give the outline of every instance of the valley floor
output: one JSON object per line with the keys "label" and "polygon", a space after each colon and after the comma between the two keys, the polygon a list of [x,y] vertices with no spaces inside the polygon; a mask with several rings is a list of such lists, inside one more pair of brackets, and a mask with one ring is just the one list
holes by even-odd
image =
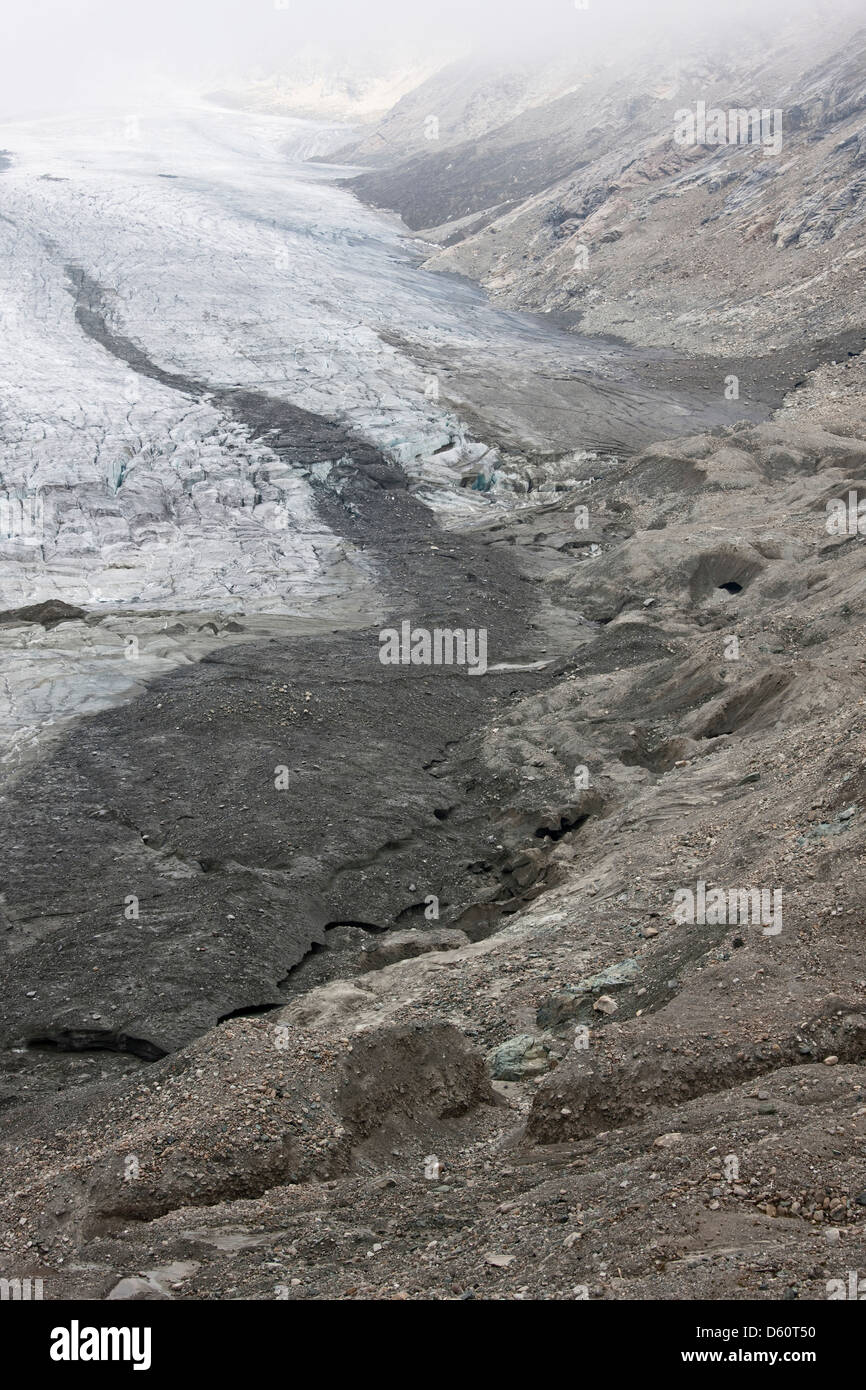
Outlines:
{"label": "valley floor", "polygon": [[[5,546],[0,557],[7,775],[3,790],[2,1275],[43,1277],[48,1298],[814,1298],[866,1263],[866,956],[862,939],[864,570],[859,536],[827,530],[827,503],[866,489],[866,380],[861,359],[842,350],[791,391],[815,347],[734,403],[724,398],[725,362],[691,363],[556,332],[541,320],[492,309],[471,284],[419,271],[420,249],[317,172],[286,171],[285,144],[314,151],[303,123],[194,111],[149,129],[4,131],[14,162],[0,177],[13,333],[4,333],[3,485],[46,496],[42,547]],[[380,665],[378,630],[402,622],[488,630],[490,672]],[[781,932],[754,921],[676,922],[675,895],[698,885],[782,893]],[[63,601],[61,622],[28,608]]]}

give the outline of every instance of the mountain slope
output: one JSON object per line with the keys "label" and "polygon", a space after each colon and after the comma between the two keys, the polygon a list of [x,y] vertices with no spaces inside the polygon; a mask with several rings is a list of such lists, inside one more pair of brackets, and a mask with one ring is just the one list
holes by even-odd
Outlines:
{"label": "mountain slope", "polygon": [[[569,91],[470,138],[458,139],[460,102],[452,120],[440,120],[440,146],[423,151],[404,133],[407,157],[357,177],[350,184],[363,199],[397,210],[411,227],[442,247],[427,264],[468,275],[509,306],[564,313],[589,332],[618,334],[640,344],[673,345],[695,352],[764,352],[771,344],[826,338],[861,326],[857,303],[866,246],[866,32],[839,18],[835,23],[794,25],[769,52],[756,40],[744,55],[724,46],[675,58],[667,51],[586,68]],[[674,139],[676,111],[695,108],[698,101],[723,110],[754,107],[782,112],[779,150],[752,145],[680,145]],[[430,83],[399,105],[389,119],[392,134],[399,111],[417,113],[435,92]]]}

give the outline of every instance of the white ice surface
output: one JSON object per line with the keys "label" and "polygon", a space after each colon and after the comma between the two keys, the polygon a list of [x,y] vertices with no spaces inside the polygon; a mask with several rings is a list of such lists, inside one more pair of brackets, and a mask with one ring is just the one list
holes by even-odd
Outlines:
{"label": "white ice surface", "polygon": [[[332,125],[216,109],[186,98],[169,110],[0,124],[0,145],[13,152],[13,166],[0,174],[0,496],[41,496],[45,521],[42,546],[0,540],[0,611],[56,597],[124,623],[123,614],[269,615],[332,627],[377,613],[378,596],[370,564],[315,519],[308,479],[217,409],[136,372],[81,332],[64,267],[74,263],[105,289],[111,330],[132,340],[161,368],[219,387],[247,385],[344,424],[406,468],[429,500],[467,516],[490,503],[457,487],[461,471],[480,458],[489,469],[498,461],[431,392],[431,378],[398,344],[420,344],[430,362],[515,360],[510,316],[491,310],[475,288],[419,270],[420,253],[396,218],[379,215],[332,182],[335,170],[301,161],[338,145],[346,133]],[[31,741],[47,719],[68,717],[130,686],[128,663],[118,672],[115,638],[101,656],[79,622],[79,643],[0,627],[0,749]],[[137,678],[191,654],[191,645],[150,660],[144,644]],[[528,349],[543,355],[542,337]]]}

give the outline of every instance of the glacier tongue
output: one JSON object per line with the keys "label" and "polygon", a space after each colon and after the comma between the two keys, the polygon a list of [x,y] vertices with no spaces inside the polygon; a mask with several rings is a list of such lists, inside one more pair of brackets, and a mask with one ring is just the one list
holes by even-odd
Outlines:
{"label": "glacier tongue", "polygon": [[[615,363],[616,349],[555,335],[527,317],[494,310],[475,286],[419,269],[425,251],[394,217],[373,212],[333,180],[346,170],[301,162],[301,155],[338,148],[346,134],[337,125],[227,111],[184,97],[170,108],[6,124],[2,139],[14,159],[0,175],[0,503],[0,615],[52,598],[81,608],[86,615],[38,635],[0,617],[4,670],[15,670],[0,692],[0,760],[14,743],[31,746],[40,728],[137,686],[152,671],[200,655],[203,649],[255,630],[330,629],[373,621],[383,605],[371,556],[330,531],[317,514],[313,490],[355,440],[400,466],[424,500],[455,527],[508,502],[493,426],[506,417],[509,437],[534,439],[538,384],[546,379],[559,431],[570,450],[579,446],[596,387],[588,377],[568,399],[560,391],[588,367]],[[296,425],[287,439],[232,409],[232,392],[284,404]],[[143,634],[133,680],[120,655],[122,633]],[[476,472],[489,481],[498,470],[499,485],[486,493],[460,486]],[[650,398],[646,393],[622,407],[634,421]],[[473,438],[463,420],[479,421],[485,439]],[[172,642],[156,641],[181,623]],[[316,447],[306,448],[304,420]]]}

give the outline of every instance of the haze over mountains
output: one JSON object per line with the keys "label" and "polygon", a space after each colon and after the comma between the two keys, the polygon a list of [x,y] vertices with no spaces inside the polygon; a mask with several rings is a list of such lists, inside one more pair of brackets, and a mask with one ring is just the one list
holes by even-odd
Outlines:
{"label": "haze over mountains", "polygon": [[[350,97],[339,51],[333,56],[343,95],[314,92],[291,74],[236,91],[231,98],[257,109],[345,115],[363,123],[328,159],[367,166],[349,185],[367,202],[396,211],[415,232],[441,247],[426,264],[470,276],[504,305],[565,314],[589,332],[614,334],[638,343],[750,355],[860,327],[857,288],[863,273],[866,169],[860,118],[866,93],[866,29],[858,6],[842,5],[820,12],[773,8],[710,23],[684,21],[612,35],[591,13],[574,13],[571,41],[552,54],[539,38],[518,60],[506,45],[469,52],[449,62],[438,56],[425,80],[393,51],[379,57],[393,68],[389,83],[404,93],[380,120],[364,120],[364,108],[378,99],[363,88]],[[671,139],[676,113],[701,101],[709,107],[783,111],[782,155],[740,145],[678,147]]]}

